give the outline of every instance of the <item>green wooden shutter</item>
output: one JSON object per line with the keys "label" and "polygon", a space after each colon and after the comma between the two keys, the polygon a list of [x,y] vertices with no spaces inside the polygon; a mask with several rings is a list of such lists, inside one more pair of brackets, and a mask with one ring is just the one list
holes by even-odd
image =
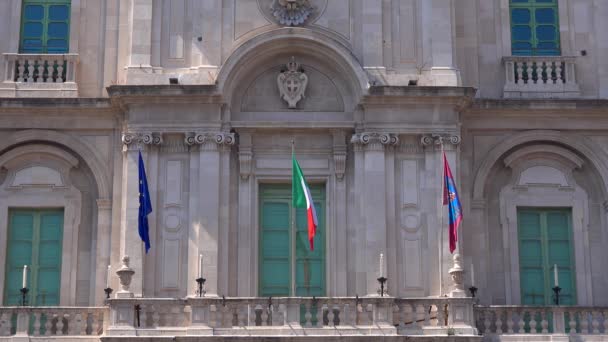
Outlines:
{"label": "green wooden shutter", "polygon": [[[292,211],[291,188],[290,184],[261,184],[259,190],[260,215],[259,294],[263,296],[291,296],[291,271],[294,264],[291,259],[293,243],[291,229],[291,215]],[[296,295],[309,296],[325,296],[325,229],[324,220],[325,194],[323,185],[311,185],[311,191],[317,212],[319,224],[315,241],[315,251],[311,252],[308,245],[306,214],[305,209],[297,209],[295,245]]]}
{"label": "green wooden shutter", "polygon": [[52,54],[67,53],[69,49],[70,9],[71,0],[23,0],[21,22],[20,53],[48,53]]}
{"label": "green wooden shutter", "polygon": [[9,229],[6,269],[4,301],[5,305],[20,305],[21,297],[20,291],[22,284],[22,277],[23,265],[28,265],[29,270],[28,279],[28,304],[32,306],[59,305],[63,227],[63,211],[57,210],[34,210],[12,209],[9,213]]}
{"label": "green wooden shutter", "polygon": [[561,54],[560,43],[558,5],[557,0],[510,0],[510,7],[511,29],[512,51],[512,55],[537,56],[556,56]]}
{"label": "green wooden shutter", "polygon": [[557,263],[559,284],[562,289],[560,300],[560,304],[572,305],[576,304],[576,298],[574,260],[572,243],[571,220],[570,210],[560,209],[518,209],[518,226],[520,261],[520,280],[522,304],[531,305],[553,305],[553,290],[554,285],[553,267]]}
{"label": "green wooden shutter", "polygon": [[325,207],[325,192],[322,186],[316,184],[310,186],[311,194],[314,201],[318,222],[317,233],[314,240],[314,251],[310,251],[308,236],[307,215],[307,210],[304,208],[298,208],[296,212],[296,225],[297,229],[296,246],[296,296],[321,296],[325,295],[325,229],[324,223],[325,219],[324,211]]}
{"label": "green wooden shutter", "polygon": [[[21,297],[20,290],[22,287],[22,274],[24,265],[32,265],[32,248],[34,237],[34,213],[26,211],[11,211],[9,215],[8,240],[7,253],[5,283],[4,298],[3,302],[5,306],[20,305]],[[31,271],[28,275],[28,288],[31,281]]]}

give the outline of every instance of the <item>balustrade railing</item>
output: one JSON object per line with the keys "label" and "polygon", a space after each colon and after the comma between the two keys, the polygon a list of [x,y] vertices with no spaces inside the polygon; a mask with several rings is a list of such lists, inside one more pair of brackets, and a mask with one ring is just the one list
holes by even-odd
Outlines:
{"label": "balustrade railing", "polygon": [[39,84],[48,83],[58,83],[75,82],[76,76],[76,66],[78,62],[78,54],[27,54],[5,53],[5,68],[6,81],[24,83],[35,83]]}
{"label": "balustrade railing", "polygon": [[608,334],[608,307],[551,306],[544,307],[536,306],[477,306],[475,310],[477,327],[479,331],[485,335],[492,334],[500,335],[509,334],[577,334],[589,335]]}
{"label": "balustrade railing", "polygon": [[104,325],[104,315],[108,309],[107,307],[0,307],[0,336],[24,335],[37,336],[54,336],[58,337],[77,336],[98,336],[102,334]]}
{"label": "balustrade railing", "polygon": [[109,300],[112,318],[107,331],[109,335],[123,335],[136,334],[141,336],[147,334],[188,335],[280,335],[319,334],[323,335],[340,334],[373,335],[424,334],[427,329],[442,329],[447,331],[448,327],[462,328],[462,334],[474,334],[473,322],[472,301],[466,298],[433,298],[407,299],[387,297],[265,297],[236,297],[228,298],[206,297],[192,297],[184,299],[149,299],[133,298],[113,299]]}
{"label": "balustrade railing", "polygon": [[509,56],[503,58],[505,69],[505,75],[504,98],[535,98],[574,97],[578,96],[580,92],[575,73],[576,57],[562,56]]}

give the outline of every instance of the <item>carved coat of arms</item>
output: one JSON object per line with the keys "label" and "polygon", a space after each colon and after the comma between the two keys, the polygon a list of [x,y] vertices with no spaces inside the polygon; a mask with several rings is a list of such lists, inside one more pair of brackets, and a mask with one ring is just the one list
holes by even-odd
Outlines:
{"label": "carved coat of arms", "polygon": [[303,98],[305,97],[305,91],[307,86],[308,80],[307,76],[295,60],[295,57],[291,57],[291,61],[287,65],[287,69],[278,75],[277,80],[279,90],[281,98],[286,101],[290,109],[296,108],[297,103]]}
{"label": "carved coat of arms", "polygon": [[281,25],[293,26],[297,26],[302,24],[306,21],[315,8],[310,4],[308,0],[274,0],[271,7],[271,12]]}

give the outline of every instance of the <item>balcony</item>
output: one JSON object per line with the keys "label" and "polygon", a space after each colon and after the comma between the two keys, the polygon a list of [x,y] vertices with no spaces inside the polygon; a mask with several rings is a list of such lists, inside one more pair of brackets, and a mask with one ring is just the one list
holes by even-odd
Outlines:
{"label": "balcony", "polygon": [[576,57],[556,56],[511,56],[503,58],[505,69],[505,83],[503,95],[504,98],[575,98],[579,96],[580,92],[577,82],[575,72]]}
{"label": "balcony", "polygon": [[0,97],[78,97],[78,88],[76,82],[76,71],[79,58],[78,54],[26,54],[4,53],[5,67],[5,80],[0,86]]}
{"label": "balcony", "polygon": [[608,307],[557,306],[477,306],[475,312],[478,330],[484,336],[484,340],[493,341],[548,341],[557,339],[567,341],[608,341]]}

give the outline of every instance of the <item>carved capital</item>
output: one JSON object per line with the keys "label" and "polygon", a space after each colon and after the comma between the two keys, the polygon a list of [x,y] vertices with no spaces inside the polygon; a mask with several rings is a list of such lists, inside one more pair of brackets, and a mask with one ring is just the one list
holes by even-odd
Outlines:
{"label": "carved capital", "polygon": [[189,146],[200,145],[205,150],[214,150],[221,146],[229,146],[234,145],[235,141],[235,137],[234,133],[214,132],[189,132],[185,134],[185,143]]}
{"label": "carved capital", "polygon": [[161,145],[163,141],[161,133],[157,132],[126,132],[122,134],[121,140],[122,142],[128,150],[140,149],[146,145]]}
{"label": "carved capital", "polygon": [[461,143],[461,138],[459,135],[441,134],[427,134],[422,136],[420,141],[421,145],[426,147],[433,146],[441,147],[442,143],[446,148],[446,145],[450,145],[455,146]]}
{"label": "carved capital", "polygon": [[392,146],[396,146],[399,142],[399,137],[395,134],[390,133],[368,132],[358,133],[353,135],[351,139],[351,143],[359,147],[363,147],[367,150],[374,151],[382,151],[386,147]]}

